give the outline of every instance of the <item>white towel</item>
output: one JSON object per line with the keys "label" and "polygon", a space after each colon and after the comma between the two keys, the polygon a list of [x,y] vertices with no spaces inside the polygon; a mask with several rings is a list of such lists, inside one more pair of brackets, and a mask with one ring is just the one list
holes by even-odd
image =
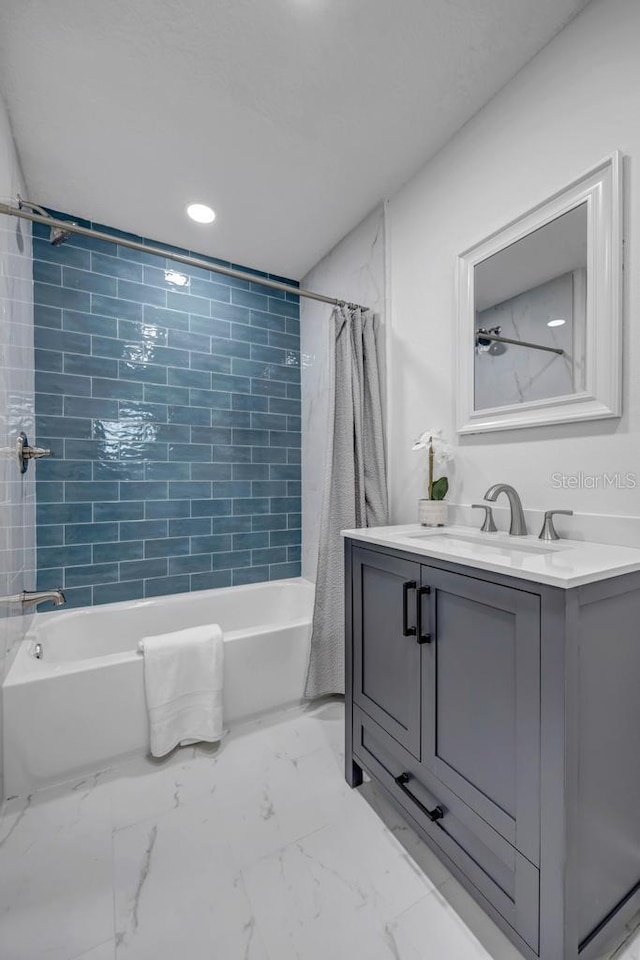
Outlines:
{"label": "white towel", "polygon": [[150,745],[152,756],[163,757],[181,742],[219,741],[223,734],[223,634],[219,625],[206,625],[162,635],[146,637],[137,645],[144,655],[145,688],[150,727]]}

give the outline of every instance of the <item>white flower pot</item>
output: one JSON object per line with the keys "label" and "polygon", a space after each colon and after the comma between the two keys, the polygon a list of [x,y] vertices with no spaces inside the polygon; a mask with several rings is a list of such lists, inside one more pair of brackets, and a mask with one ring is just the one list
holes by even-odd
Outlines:
{"label": "white flower pot", "polygon": [[419,500],[419,521],[422,526],[442,526],[446,525],[448,517],[448,509],[446,501],[431,500],[424,498]]}

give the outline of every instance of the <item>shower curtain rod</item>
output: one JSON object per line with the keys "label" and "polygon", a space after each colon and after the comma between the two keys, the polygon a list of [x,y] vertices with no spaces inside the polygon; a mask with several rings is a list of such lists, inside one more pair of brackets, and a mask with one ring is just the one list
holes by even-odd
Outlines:
{"label": "shower curtain rod", "polygon": [[44,216],[0,202],[0,214],[4,214],[84,236],[109,242],[131,249],[169,259],[185,265],[197,267],[229,277],[259,284],[266,287],[297,295],[297,296],[351,309],[367,310],[366,307],[289,285],[285,283],[231,268],[211,263],[202,259],[164,250],[160,247],[156,247],[81,226],[70,221],[59,220],[51,216]]}
{"label": "shower curtain rod", "polygon": [[476,330],[476,347],[480,340],[490,340],[496,342],[511,344],[527,348],[553,353],[559,355],[565,355],[564,349],[518,340],[491,334],[482,330]]}

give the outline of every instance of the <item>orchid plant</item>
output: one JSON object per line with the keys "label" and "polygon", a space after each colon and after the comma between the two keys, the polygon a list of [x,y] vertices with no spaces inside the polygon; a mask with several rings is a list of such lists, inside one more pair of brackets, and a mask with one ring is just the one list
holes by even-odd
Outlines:
{"label": "orchid plant", "polygon": [[411,450],[419,450],[426,449],[428,453],[428,500],[443,501],[448,491],[448,478],[444,475],[434,481],[434,464],[443,465],[453,459],[453,447],[444,439],[442,429],[427,429],[414,443]]}

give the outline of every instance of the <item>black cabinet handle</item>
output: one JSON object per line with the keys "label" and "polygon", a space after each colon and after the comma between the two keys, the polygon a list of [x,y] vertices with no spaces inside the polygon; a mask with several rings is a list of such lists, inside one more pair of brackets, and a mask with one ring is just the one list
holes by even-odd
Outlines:
{"label": "black cabinet handle", "polygon": [[409,627],[407,622],[408,612],[408,591],[417,589],[417,584],[414,580],[403,582],[403,612],[402,631],[404,637],[416,635],[416,627]]}
{"label": "black cabinet handle", "polygon": [[394,778],[394,781],[400,788],[417,806],[428,819],[433,822],[440,820],[444,817],[444,809],[439,805],[430,810],[423,804],[408,790],[406,784],[412,779],[411,774],[404,772]]}
{"label": "black cabinet handle", "polygon": [[431,643],[432,638],[430,633],[423,634],[422,629],[422,598],[425,596],[430,594],[430,586],[420,586],[416,592],[417,600],[416,619],[417,629],[416,627],[417,637],[417,642],[420,644]]}

